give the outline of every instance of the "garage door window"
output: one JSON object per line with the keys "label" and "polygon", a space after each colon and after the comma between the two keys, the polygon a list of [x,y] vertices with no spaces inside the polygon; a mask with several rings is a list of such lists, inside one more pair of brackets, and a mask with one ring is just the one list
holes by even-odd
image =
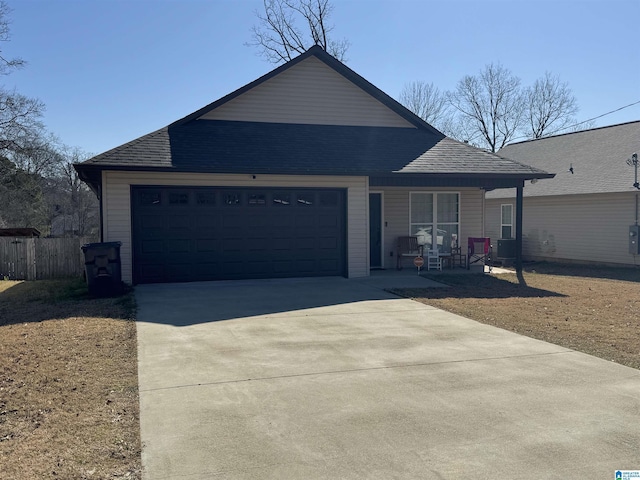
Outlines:
{"label": "garage door window", "polygon": [[302,194],[298,194],[297,197],[297,204],[303,206],[312,206],[314,203],[314,195],[310,193],[304,193]]}
{"label": "garage door window", "polygon": [[169,196],[169,204],[172,205],[188,205],[189,201],[189,197],[188,193],[170,193]]}
{"label": "garage door window", "polygon": [[241,197],[239,193],[226,193],[223,195],[224,199],[224,204],[227,205],[240,205],[241,201]]}
{"label": "garage door window", "polygon": [[287,193],[274,193],[273,196],[273,203],[274,205],[283,206],[287,206],[291,204],[291,195]]}
{"label": "garage door window", "polygon": [[196,195],[196,201],[198,205],[215,205],[216,196],[215,192],[197,192]]}
{"label": "garage door window", "polygon": [[248,200],[248,204],[253,206],[266,205],[266,195],[262,193],[258,193],[260,194],[250,194]]}
{"label": "garage door window", "polygon": [[147,206],[151,206],[155,205],[159,206],[161,203],[161,196],[160,192],[141,192],[141,196],[140,200],[142,205]]}

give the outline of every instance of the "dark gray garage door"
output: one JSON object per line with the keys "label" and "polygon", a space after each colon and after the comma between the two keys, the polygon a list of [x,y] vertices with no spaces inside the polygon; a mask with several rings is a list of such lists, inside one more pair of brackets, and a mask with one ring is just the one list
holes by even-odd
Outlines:
{"label": "dark gray garage door", "polygon": [[338,189],[281,189],[190,187],[186,188],[134,186],[132,191],[133,253],[133,283],[177,282],[209,280],[341,275],[345,275],[345,191]]}

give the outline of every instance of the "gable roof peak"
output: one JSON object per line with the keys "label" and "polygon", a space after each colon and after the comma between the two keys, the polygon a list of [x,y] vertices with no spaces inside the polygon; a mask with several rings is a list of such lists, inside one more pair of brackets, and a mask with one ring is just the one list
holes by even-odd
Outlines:
{"label": "gable roof peak", "polygon": [[184,124],[197,119],[217,108],[289,69],[312,56],[320,61],[350,82],[381,103],[396,114],[416,127],[436,135],[444,137],[444,134],[416,115],[390,96],[368,81],[330,54],[325,51],[321,46],[316,44],[303,53],[278,67],[252,82],[185,117],[172,123],[170,127]]}

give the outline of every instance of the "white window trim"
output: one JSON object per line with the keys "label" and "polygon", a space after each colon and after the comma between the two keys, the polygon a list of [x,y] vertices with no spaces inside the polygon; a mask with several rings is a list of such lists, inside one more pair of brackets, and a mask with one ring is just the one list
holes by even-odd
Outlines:
{"label": "white window trim", "polygon": [[[461,219],[461,212],[462,196],[460,191],[438,190],[420,190],[416,191],[410,191],[408,201],[409,205],[408,234],[412,236],[412,194],[430,194],[434,195],[433,209],[435,229],[432,230],[432,232],[437,232],[437,194],[456,194],[458,199],[458,223],[457,221],[458,233],[457,243],[460,247],[460,236],[462,220]],[[455,224],[455,222],[448,222],[445,224]],[[432,246],[433,244],[433,233],[432,234]]]}
{"label": "white window trim", "polygon": [[[513,204],[509,203],[510,204],[501,204],[500,213],[501,226],[500,229],[500,238],[504,238],[502,236],[503,228],[507,226],[510,227],[511,235],[509,238],[514,238],[513,214]],[[507,206],[510,207],[511,214],[510,217],[510,223],[503,223],[503,208]]]}

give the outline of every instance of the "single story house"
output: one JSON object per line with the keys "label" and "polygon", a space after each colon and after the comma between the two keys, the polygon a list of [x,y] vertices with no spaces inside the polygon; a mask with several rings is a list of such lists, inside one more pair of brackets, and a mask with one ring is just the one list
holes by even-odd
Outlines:
{"label": "single story house", "polygon": [[466,238],[484,234],[484,189],[516,187],[522,191],[525,181],[553,177],[547,173],[448,138],[316,45],[298,57],[228,95],[163,128],[75,165],[81,179],[88,183],[99,197],[102,241],[121,241],[122,280],[135,283],[334,275],[352,277],[368,276],[371,268],[395,268],[396,238],[416,234],[426,246],[437,245],[443,252],[458,242],[466,248]]}
{"label": "single story house", "polygon": [[[531,180],[524,191],[523,257],[528,260],[538,260],[625,265],[640,265],[640,256],[632,232],[639,222],[640,191],[635,186],[635,169],[630,159],[635,152],[640,152],[640,121],[625,123],[517,143],[509,145],[499,151],[499,155],[557,174],[553,179],[538,182]],[[513,237],[513,213],[517,207],[514,189],[487,191],[486,198],[486,234],[496,239]]]}

